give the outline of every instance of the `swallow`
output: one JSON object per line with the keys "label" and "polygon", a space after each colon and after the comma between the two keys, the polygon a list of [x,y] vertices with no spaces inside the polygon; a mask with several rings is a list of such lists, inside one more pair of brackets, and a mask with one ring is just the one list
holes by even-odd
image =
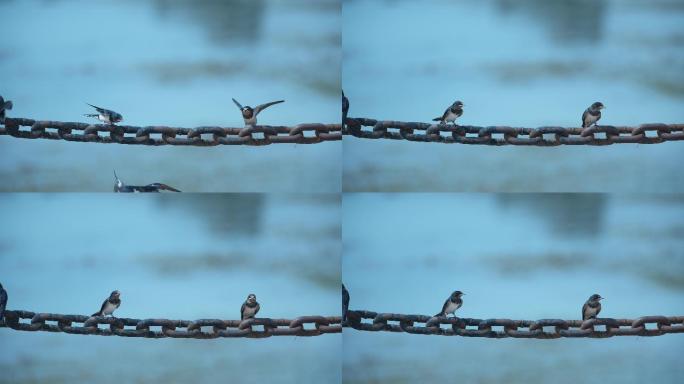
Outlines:
{"label": "swallow", "polygon": [[596,123],[601,117],[601,110],[605,108],[601,102],[595,102],[584,111],[582,115],[582,128],[587,128]]}
{"label": "swallow", "polygon": [[12,101],[7,100],[6,102],[2,96],[0,96],[0,122],[4,123],[5,117],[5,111],[7,110],[11,110],[13,106],[13,105]]}
{"label": "swallow", "polygon": [[284,102],[284,100],[275,101],[259,105],[254,108],[247,106],[242,106],[238,101],[233,98],[232,100],[241,111],[245,126],[255,126],[257,123],[257,115],[262,111],[268,107],[272,105]]}
{"label": "swallow", "polygon": [[1,283],[0,286],[0,320],[3,319],[6,306],[8,299],[8,295]]}
{"label": "swallow", "polygon": [[440,313],[436,314],[435,317],[443,316],[446,317],[450,312],[455,318],[455,311],[461,307],[463,303],[461,296],[465,294],[460,291],[454,291],[447,300],[446,300]]}
{"label": "swallow", "polygon": [[118,177],[114,170],[115,181],[114,192],[121,193],[128,193],[135,192],[139,193],[152,192],[159,192],[163,190],[174,192],[181,192],[181,191],[170,186],[162,183],[154,183],[142,186],[138,186],[128,185],[124,184]]}
{"label": "swallow", "polygon": [[257,314],[260,309],[260,305],[256,300],[255,294],[249,294],[245,302],[242,304],[240,312],[241,312],[241,321],[249,318],[253,318]]}
{"label": "swallow", "polygon": [[342,308],[343,322],[345,322],[347,318],[347,314],[349,305],[350,297],[349,293],[345,287],[343,283],[342,286]]}
{"label": "swallow", "polygon": [[90,316],[100,316],[105,317],[110,314],[113,318],[113,312],[118,309],[121,303],[120,297],[120,293],[117,289],[110,294],[110,295],[103,303],[99,312],[94,313],[94,314]]}
{"label": "swallow", "polygon": [[345,124],[349,108],[349,101],[347,97],[345,96],[343,90],[342,93],[342,115],[343,117],[342,122],[343,126]]}
{"label": "swallow", "polygon": [[585,303],[582,308],[582,320],[586,320],[594,318],[598,315],[601,310],[601,305],[600,301],[604,298],[597,294],[592,294],[589,298]]}
{"label": "swallow", "polygon": [[443,117],[434,118],[433,121],[440,121],[441,124],[451,122],[455,125],[455,120],[463,114],[463,103],[460,101],[455,101],[450,107],[446,109],[442,116]]}
{"label": "swallow", "polygon": [[107,124],[113,125],[123,120],[122,115],[114,111],[95,106],[88,103],[87,104],[95,109],[99,113],[95,114],[83,114],[87,117],[92,117],[97,119]]}

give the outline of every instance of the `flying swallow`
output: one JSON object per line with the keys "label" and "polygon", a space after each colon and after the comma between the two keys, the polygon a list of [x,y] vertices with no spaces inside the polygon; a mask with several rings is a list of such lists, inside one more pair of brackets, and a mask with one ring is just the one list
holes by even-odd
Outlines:
{"label": "flying swallow", "polygon": [[349,108],[349,101],[347,97],[345,96],[343,90],[342,93],[342,115],[343,117],[342,122],[343,126],[345,124]]}
{"label": "flying swallow", "polygon": [[1,283],[0,286],[0,320],[3,318],[6,306],[8,299],[8,295]]}
{"label": "flying swallow", "polygon": [[99,113],[95,114],[83,114],[87,117],[92,117],[97,119],[107,124],[113,125],[118,122],[122,121],[123,119],[122,115],[114,111],[95,106],[91,104],[87,103],[87,104],[95,109]]}
{"label": "flying swallow", "polygon": [[246,320],[244,319],[252,318],[256,315],[260,308],[259,304],[256,300],[255,294],[249,294],[245,302],[242,304],[240,312],[241,312],[241,320]]}
{"label": "flying swallow", "polygon": [[11,110],[13,106],[13,103],[8,100],[6,102],[2,96],[0,96],[0,122],[4,123],[5,117],[5,111],[7,110]]}
{"label": "flying swallow", "polygon": [[455,101],[450,107],[446,109],[442,116],[443,117],[434,118],[433,121],[440,121],[440,123],[444,123],[451,122],[455,125],[455,120],[463,114],[463,103],[460,101]]}
{"label": "flying swallow", "polygon": [[454,291],[447,300],[446,300],[440,313],[436,314],[435,317],[442,316],[446,317],[450,313],[455,317],[455,311],[461,307],[463,303],[461,296],[465,294],[460,291]]}
{"label": "flying swallow", "polygon": [[596,294],[592,294],[582,307],[582,319],[585,320],[594,318],[598,315],[601,310],[601,305],[600,300],[604,299],[600,295]]}
{"label": "flying swallow", "polygon": [[120,297],[120,293],[117,289],[110,294],[110,295],[103,303],[99,312],[94,313],[94,314],[90,316],[102,316],[104,317],[111,314],[113,318],[113,312],[118,309],[121,303]]}
{"label": "flying swallow", "polygon": [[342,285],[342,308],[343,322],[346,321],[350,298],[349,292],[347,290],[343,283]]}
{"label": "flying swallow", "polygon": [[601,102],[595,102],[584,111],[582,115],[582,128],[586,128],[591,126],[592,124],[596,124],[601,117],[601,110],[605,108]]}
{"label": "flying swallow", "polygon": [[149,192],[159,192],[163,190],[174,192],[181,192],[181,191],[165,184],[161,183],[154,183],[142,186],[138,186],[128,185],[124,184],[118,177],[114,170],[115,181],[114,192],[121,193],[127,193],[136,192],[140,193]]}
{"label": "flying swallow", "polygon": [[268,107],[272,105],[284,102],[284,100],[275,101],[259,105],[254,108],[247,106],[242,106],[238,101],[233,98],[232,100],[241,111],[245,126],[255,126],[257,123],[257,115],[262,111]]}

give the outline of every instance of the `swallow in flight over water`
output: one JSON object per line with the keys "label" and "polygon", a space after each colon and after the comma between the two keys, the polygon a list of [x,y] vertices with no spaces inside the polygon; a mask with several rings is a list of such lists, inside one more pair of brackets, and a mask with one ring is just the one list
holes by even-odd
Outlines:
{"label": "swallow in flight over water", "polygon": [[6,102],[2,96],[0,96],[0,122],[4,123],[5,117],[5,111],[7,110],[11,110],[13,106],[13,103],[8,100]]}
{"label": "swallow in flight over water", "polygon": [[452,122],[455,126],[455,120],[463,114],[463,103],[460,101],[455,101],[450,107],[446,109],[442,116],[443,117],[434,118],[433,121],[438,121],[443,124],[444,123]]}
{"label": "swallow in flight over water", "polygon": [[8,298],[7,292],[6,291],[2,285],[1,283],[0,285],[0,319],[2,319],[4,315],[5,310]]}
{"label": "swallow in flight over water", "polygon": [[83,114],[87,117],[92,117],[97,119],[107,124],[113,125],[118,122],[122,121],[123,119],[122,115],[114,111],[95,106],[88,103],[87,104],[95,109],[99,113],[95,114]]}
{"label": "swallow in flight over water", "polygon": [[272,105],[284,102],[284,100],[275,101],[259,105],[254,108],[247,106],[242,106],[238,101],[233,98],[232,100],[241,111],[245,126],[255,126],[257,123],[257,115],[262,111],[268,107]]}
{"label": "swallow in flight over water", "polygon": [[244,319],[252,318],[256,315],[260,308],[259,304],[256,300],[255,294],[249,294],[245,302],[242,304],[240,312],[241,312],[241,320],[246,320]]}
{"label": "swallow in flight over water", "polygon": [[349,101],[347,97],[345,96],[343,90],[342,93],[342,112],[343,118],[342,122],[343,126],[345,124],[349,108]]}
{"label": "swallow in flight over water", "polygon": [[114,170],[115,181],[114,192],[121,193],[129,193],[136,192],[140,193],[149,192],[159,192],[163,190],[174,192],[181,192],[181,191],[165,184],[161,183],[154,183],[142,186],[138,186],[128,185],[124,184],[118,177]]}
{"label": "swallow in flight over water", "polygon": [[103,303],[99,312],[94,313],[94,314],[90,316],[100,316],[105,317],[108,315],[112,315],[113,318],[113,312],[118,309],[121,303],[120,297],[120,293],[117,289],[110,294],[110,295]]}
{"label": "swallow in flight over water", "polygon": [[597,294],[592,294],[589,298],[585,303],[582,308],[582,319],[585,320],[594,318],[598,315],[601,310],[601,305],[600,301],[604,298]]}
{"label": "swallow in flight over water", "polygon": [[450,312],[455,318],[455,311],[461,307],[463,303],[461,296],[465,294],[460,291],[454,291],[447,300],[446,300],[440,313],[436,314],[435,317],[443,316],[446,317]]}
{"label": "swallow in flight over water", "polygon": [[586,128],[592,125],[597,123],[597,122],[601,117],[601,110],[605,108],[601,102],[595,102],[590,106],[586,109],[582,115],[582,128]]}
{"label": "swallow in flight over water", "polygon": [[350,297],[349,293],[343,283],[342,285],[342,306],[343,322],[346,321],[348,309],[349,305]]}

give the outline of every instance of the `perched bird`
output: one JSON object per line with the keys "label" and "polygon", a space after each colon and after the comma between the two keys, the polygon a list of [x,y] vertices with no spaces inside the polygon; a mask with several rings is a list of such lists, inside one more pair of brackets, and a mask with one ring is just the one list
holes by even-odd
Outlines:
{"label": "perched bird", "polygon": [[260,308],[259,304],[256,300],[255,294],[249,294],[245,302],[242,304],[240,312],[241,312],[241,321],[249,318],[253,318],[258,312]]}
{"label": "perched bird", "polygon": [[460,291],[454,291],[447,300],[446,300],[440,313],[436,314],[435,317],[442,316],[446,317],[450,313],[455,316],[455,311],[461,307],[463,303],[461,296],[465,294]]}
{"label": "perched bird", "polygon": [[4,315],[5,310],[8,298],[8,295],[1,283],[0,285],[0,319],[2,319]]}
{"label": "perched bird", "polygon": [[601,306],[600,302],[603,298],[597,294],[592,294],[582,307],[582,319],[585,320],[594,318],[598,315],[601,310]]}
{"label": "perched bird", "polygon": [[113,125],[118,122],[122,121],[123,119],[122,115],[114,111],[95,106],[88,103],[86,103],[95,109],[99,113],[95,114],[83,114],[87,117],[92,117],[97,119],[107,124]]}
{"label": "perched bird", "polygon": [[343,283],[342,285],[342,310],[343,322],[346,321],[348,309],[349,305],[350,297],[349,293],[345,287]]}
{"label": "perched bird", "polygon": [[128,185],[124,184],[118,177],[114,170],[115,181],[114,192],[121,193],[127,193],[136,192],[140,193],[149,192],[160,192],[161,190],[165,190],[173,192],[181,192],[181,191],[165,184],[161,183],[154,183],[142,186],[138,186]]}
{"label": "perched bird", "polygon": [[2,96],[0,96],[0,122],[4,122],[5,116],[5,111],[7,110],[11,110],[13,106],[13,103],[8,100],[6,102]]}
{"label": "perched bird", "polygon": [[284,100],[275,101],[259,105],[254,108],[247,106],[242,106],[238,101],[233,98],[233,101],[241,111],[245,126],[255,126],[257,123],[257,115],[262,111],[268,107],[272,105],[284,102]]}
{"label": "perched bird", "polygon": [[601,102],[595,102],[590,106],[586,109],[582,115],[582,128],[586,128],[592,125],[597,123],[597,122],[601,117],[601,110],[605,108]]}
{"label": "perched bird", "polygon": [[349,108],[349,101],[347,97],[345,96],[343,90],[342,93],[342,115],[343,117],[342,122],[343,126],[345,124]]}
{"label": "perched bird", "polygon": [[110,294],[110,295],[103,303],[99,312],[94,313],[94,314],[90,316],[102,316],[104,317],[108,315],[112,315],[113,317],[113,312],[118,309],[121,303],[120,297],[120,293],[117,289]]}
{"label": "perched bird", "polygon": [[451,122],[455,125],[455,120],[463,114],[463,103],[460,101],[455,101],[450,107],[446,109],[442,116],[443,117],[434,118],[433,121],[440,121],[440,123],[444,123]]}

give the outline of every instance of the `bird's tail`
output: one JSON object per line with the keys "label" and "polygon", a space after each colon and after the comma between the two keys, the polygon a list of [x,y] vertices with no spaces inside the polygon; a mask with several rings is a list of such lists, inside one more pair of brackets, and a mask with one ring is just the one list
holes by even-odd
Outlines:
{"label": "bird's tail", "polygon": [[166,190],[174,192],[181,192],[181,191],[168,185],[161,183],[158,184],[159,189],[164,190]]}
{"label": "bird's tail", "polygon": [[432,119],[432,121],[442,121],[442,119],[443,118],[440,117]]}
{"label": "bird's tail", "polygon": [[85,117],[91,117],[96,118],[100,115],[98,114],[84,114]]}
{"label": "bird's tail", "polygon": [[439,313],[434,315],[433,317],[439,317],[443,316],[443,313],[441,312]]}
{"label": "bird's tail", "polygon": [[91,317],[100,316],[101,316],[101,312],[97,312],[93,314],[92,313]]}

